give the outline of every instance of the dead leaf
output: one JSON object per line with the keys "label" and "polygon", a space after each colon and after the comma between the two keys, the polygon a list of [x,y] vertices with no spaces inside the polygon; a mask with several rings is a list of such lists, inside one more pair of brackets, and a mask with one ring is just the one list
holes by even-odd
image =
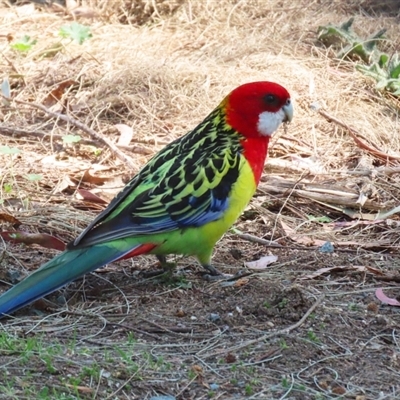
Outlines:
{"label": "dead leaf", "polygon": [[379,306],[374,302],[369,302],[367,306],[367,310],[371,312],[376,313],[379,311]]}
{"label": "dead leaf", "polygon": [[102,185],[106,182],[111,180],[114,179],[114,176],[96,176],[91,173],[91,170],[87,169],[89,170],[85,170],[83,175],[80,180],[83,182],[92,183],[90,184],[98,185]]}
{"label": "dead leaf", "polygon": [[396,306],[400,306],[400,302],[396,299],[394,298],[390,298],[384,294],[382,288],[378,288],[375,293],[375,295],[380,301],[389,305]]}
{"label": "dead leaf", "polygon": [[380,275],[381,276],[386,275],[380,270],[369,266],[365,266],[366,269],[370,272],[376,275]]}
{"label": "dead leaf", "polygon": [[117,145],[120,146],[128,146],[130,143],[133,137],[133,129],[127,125],[125,124],[115,124],[116,129],[120,132],[120,136]]}
{"label": "dead leaf", "polygon": [[270,255],[262,257],[260,259],[255,261],[247,262],[244,263],[246,267],[252,270],[261,270],[266,269],[266,267],[272,263],[276,262],[278,259],[278,257],[274,255]]}
{"label": "dead leaf", "polygon": [[327,242],[324,240],[314,239],[308,236],[303,236],[299,234],[298,235],[295,231],[282,221],[280,221],[282,227],[288,237],[292,240],[298,243],[308,246],[322,246]]}
{"label": "dead leaf", "polygon": [[226,356],[225,361],[226,363],[231,364],[237,361],[237,357],[233,354],[229,352]]}
{"label": "dead leaf", "polygon": [[71,388],[80,392],[85,393],[93,393],[94,391],[95,390],[89,387],[83,386],[72,385],[67,383],[64,385],[69,388]]}
{"label": "dead leaf", "polygon": [[5,213],[0,213],[0,222],[5,222],[11,224],[14,228],[18,228],[22,223],[16,218],[9,214]]}
{"label": "dead leaf", "polygon": [[201,366],[197,364],[191,366],[191,369],[196,375],[201,376],[202,376],[204,372],[202,366]]}
{"label": "dead leaf", "polygon": [[5,232],[0,232],[0,236],[6,241],[14,243],[23,243],[27,245],[37,244],[43,247],[63,251],[65,250],[65,244],[59,239],[53,236],[47,234],[35,233],[30,233],[19,231],[3,231]]}
{"label": "dead leaf", "polygon": [[246,285],[247,283],[248,285],[249,279],[247,278],[241,278],[237,280],[236,280],[233,286],[236,287],[241,287]]}
{"label": "dead leaf", "polygon": [[73,80],[68,80],[61,83],[54,89],[49,93],[43,102],[43,105],[49,108],[56,104],[60,101],[66,90],[74,85],[78,84],[79,83]]}
{"label": "dead leaf", "polygon": [[104,200],[100,197],[93,193],[87,190],[83,189],[78,189],[77,192],[76,197],[81,200],[93,203],[102,204],[107,204],[107,201]]}
{"label": "dead leaf", "polygon": [[126,183],[125,183],[122,178],[122,175],[117,176],[114,176],[113,179],[103,185],[99,188],[95,188],[91,190],[91,194],[92,193],[97,195],[106,201],[109,202],[122,190]]}
{"label": "dead leaf", "polygon": [[66,175],[64,175],[60,182],[59,181],[54,189],[54,193],[60,193],[67,189],[76,187],[76,184]]}
{"label": "dead leaf", "polygon": [[332,393],[336,394],[337,395],[343,396],[346,392],[346,389],[342,386],[337,386],[332,388]]}

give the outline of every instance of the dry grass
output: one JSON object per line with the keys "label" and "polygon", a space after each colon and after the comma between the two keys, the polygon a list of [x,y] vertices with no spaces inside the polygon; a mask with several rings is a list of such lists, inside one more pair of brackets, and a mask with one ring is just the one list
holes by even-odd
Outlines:
{"label": "dry grass", "polygon": [[[352,265],[370,260],[373,265],[396,273],[396,256],[361,251],[366,247],[381,251],[398,249],[397,215],[391,216],[392,224],[368,225],[357,219],[343,229],[334,230],[308,221],[309,215],[349,221],[331,196],[317,202],[311,195],[316,189],[354,195],[345,206],[355,212],[374,213],[397,206],[400,193],[398,173],[388,171],[389,164],[357,146],[347,129],[329,121],[309,106],[316,105],[359,132],[365,142],[391,156],[400,157],[399,101],[376,91],[373,83],[354,70],[354,63],[332,60],[330,52],[316,43],[317,27],[327,23],[339,24],[356,14],[355,26],[362,37],[385,27],[391,41],[386,44],[387,52],[399,51],[400,40],[395,2],[348,1],[205,1],[129,1],[107,2],[99,0],[82,4],[91,11],[78,21],[89,25],[94,36],[81,46],[71,42],[53,57],[43,56],[58,40],[58,28],[71,22],[71,13],[57,13],[51,8],[34,8],[32,4],[16,7],[0,6],[0,71],[10,79],[13,99],[41,104],[52,90],[65,80],[77,81],[64,95],[60,109],[114,141],[118,139],[117,123],[125,123],[134,129],[133,143],[153,153],[200,122],[234,86],[254,80],[275,80],[289,89],[295,101],[295,118],[287,133],[280,132],[273,143],[265,181],[240,226],[240,230],[284,243],[279,266],[253,279],[254,293],[247,289],[229,292],[223,300],[218,297],[219,287],[199,285],[200,297],[153,285],[143,288],[143,282],[125,283],[124,274],[133,264],[126,264],[120,278],[107,278],[92,291],[114,291],[108,305],[87,292],[83,293],[92,301],[79,302],[79,286],[69,305],[73,312],[50,317],[54,328],[48,327],[46,319],[26,318],[2,323],[11,335],[29,332],[64,344],[73,329],[79,338],[76,346],[81,350],[84,342],[91,348],[92,359],[103,368],[112,368],[112,362],[99,361],[99,355],[107,347],[117,359],[115,342],[126,350],[126,331],[132,330],[142,338],[130,357],[138,364],[121,361],[117,369],[132,368],[110,391],[99,375],[92,383],[86,375],[78,386],[90,386],[90,391],[74,390],[69,398],[144,398],[152,393],[172,393],[178,398],[207,398],[210,379],[251,381],[251,376],[268,376],[263,384],[253,383],[253,397],[250,389],[240,388],[237,393],[253,398],[340,398],[335,389],[351,381],[351,373],[343,370],[339,361],[332,364],[341,376],[329,390],[298,359],[298,353],[291,355],[281,367],[289,371],[284,385],[277,366],[268,369],[257,357],[270,358],[261,345],[239,354],[246,368],[267,368],[253,371],[243,369],[241,378],[231,371],[224,351],[237,342],[262,338],[270,318],[276,328],[287,326],[293,315],[288,313],[288,321],[276,314],[248,313],[259,317],[248,320],[240,313],[237,328],[229,339],[205,322],[206,329],[192,321],[186,322],[194,331],[189,335],[161,329],[179,326],[174,307],[185,305],[192,313],[213,311],[209,296],[216,296],[223,312],[241,296],[241,307],[251,309],[267,285],[271,292],[287,293],[286,283],[325,265]],[[0,143],[23,150],[19,156],[0,155],[1,195],[3,211],[16,215],[28,230],[50,233],[69,241],[92,217],[96,206],[85,204],[74,196],[77,187],[94,188],[95,183],[81,181],[84,171],[96,164],[107,168],[98,175],[134,175],[151,155],[126,151],[135,168],[131,170],[105,148],[99,155],[91,145],[65,146],[60,139],[45,135],[77,134],[92,140],[73,125],[52,118],[36,108],[16,103],[0,107]],[[354,364],[366,349],[352,338],[358,336],[363,343],[373,340],[356,327],[347,306],[361,291],[366,297],[357,304],[373,302],[374,279],[351,274],[304,285],[301,302],[292,292],[299,319],[323,292],[329,297],[323,311],[333,322],[329,337],[322,327],[317,344],[307,326],[304,341],[299,344],[294,333],[285,337],[293,348],[302,349],[317,365],[326,356],[336,361],[340,350]],[[372,396],[358,398],[399,398],[398,385],[386,390],[385,383],[397,376],[383,366],[375,383],[371,371],[345,388],[351,396]],[[50,251],[31,258],[33,250],[5,244],[5,266],[24,271],[32,269],[49,257]],[[230,247],[239,247],[247,260],[266,252],[263,246],[238,240],[229,234],[217,249],[216,263],[225,266],[235,262],[230,255]],[[355,242],[331,257],[294,248],[303,246],[307,237],[312,241]],[[31,52],[20,55],[9,47],[7,35],[17,38],[27,33],[38,41]],[[181,365],[183,370],[156,370],[147,351]],[[392,343],[397,343],[398,313],[387,311],[394,338]],[[85,365],[84,351],[72,355],[76,365]],[[227,398],[236,391],[227,386],[215,398]],[[26,180],[27,173],[43,174],[40,183]],[[141,397],[122,397],[131,384]],[[201,373],[186,366],[200,363],[205,372],[203,388]],[[311,156],[313,162],[310,169],[298,161]],[[383,349],[400,355],[398,343]],[[367,198],[363,209],[356,202],[361,193]],[[144,313],[144,320],[125,320],[125,315],[136,319],[139,311]],[[57,367],[60,372],[65,364],[57,353]],[[349,331],[335,331],[344,320]],[[103,272],[121,271],[121,267],[111,266]],[[13,186],[10,193],[5,192],[5,184]],[[152,320],[163,327],[148,326]],[[144,308],[145,300],[155,308]],[[141,383],[134,378],[140,370]],[[356,317],[368,319],[361,311]],[[152,262],[141,258],[140,265]],[[283,349],[277,340],[270,343]],[[2,398],[22,398],[19,394]],[[299,234],[304,242],[295,241]],[[10,131],[23,131],[11,136]]]}

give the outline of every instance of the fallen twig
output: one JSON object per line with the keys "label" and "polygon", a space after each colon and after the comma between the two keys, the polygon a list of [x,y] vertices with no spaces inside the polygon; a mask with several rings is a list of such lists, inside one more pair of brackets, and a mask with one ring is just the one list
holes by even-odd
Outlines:
{"label": "fallen twig", "polygon": [[[259,190],[261,190],[267,194],[287,196],[288,193],[294,197],[306,198],[307,199],[322,203],[326,206],[333,205],[352,208],[359,209],[360,205],[358,202],[361,194],[347,187],[338,187],[330,186],[329,188],[325,185],[310,183],[304,183],[298,184],[298,182],[281,179],[269,178],[268,183],[259,185]],[[379,211],[388,206],[367,198],[362,205],[364,209]]]}
{"label": "fallen twig", "polygon": [[122,161],[127,164],[130,168],[134,169],[136,168],[132,161],[120,150],[118,148],[115,144],[110,141],[100,133],[90,128],[78,120],[74,118],[67,115],[52,111],[43,105],[31,102],[27,102],[15,99],[5,98],[16,103],[39,109],[51,116],[62,120],[69,123],[83,131],[89,135],[93,138],[103,143],[110,148],[111,151]]}
{"label": "fallen twig", "polygon": [[235,235],[244,240],[264,245],[270,247],[281,248],[284,247],[280,244],[276,242],[268,240],[249,234],[245,234],[234,228],[233,231]]}
{"label": "fallen twig", "polygon": [[[31,131],[1,126],[0,129],[0,134],[3,133],[7,135],[11,135],[21,137],[21,136],[26,137],[30,136],[42,139],[49,140],[63,140],[63,135],[44,133],[46,132]],[[152,150],[139,146],[124,146],[116,144],[116,147],[135,153],[146,155],[154,154]],[[78,143],[86,145],[91,145],[95,146],[99,145],[99,140],[89,140],[83,139]]]}
{"label": "fallen twig", "polygon": [[[400,156],[393,156],[385,153],[372,144],[366,143],[364,142],[368,142],[366,138],[364,138],[362,134],[342,121],[334,117],[322,110],[316,111],[322,116],[329,122],[333,122],[338,125],[346,129],[359,147],[364,150],[381,159],[385,161],[400,161]],[[362,138],[363,140],[359,139]]]}

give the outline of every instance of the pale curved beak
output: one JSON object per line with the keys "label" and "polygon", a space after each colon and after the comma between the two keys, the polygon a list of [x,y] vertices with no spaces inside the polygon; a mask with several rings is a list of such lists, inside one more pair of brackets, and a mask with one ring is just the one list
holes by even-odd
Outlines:
{"label": "pale curved beak", "polygon": [[283,122],[285,122],[289,123],[292,121],[294,109],[293,108],[293,104],[290,98],[286,102],[286,103],[282,108],[285,114],[285,118]]}

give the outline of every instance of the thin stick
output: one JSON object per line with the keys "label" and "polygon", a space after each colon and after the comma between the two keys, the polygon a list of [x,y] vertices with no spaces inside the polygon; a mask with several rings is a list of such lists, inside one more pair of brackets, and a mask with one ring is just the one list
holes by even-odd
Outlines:
{"label": "thin stick", "polygon": [[[30,136],[46,140],[56,139],[57,140],[63,140],[63,135],[55,134],[51,134],[43,132],[25,130],[1,126],[0,129],[0,134],[10,135],[20,137],[28,137]],[[140,146],[125,146],[116,144],[117,147],[131,152],[145,155],[149,155],[155,153],[151,150]],[[85,140],[85,139],[78,142],[85,145],[90,145],[97,146],[100,142],[97,140]]]}
{"label": "thin stick", "polygon": [[[295,250],[313,251],[317,251],[320,246],[304,246],[286,245],[284,246],[280,244],[273,241],[267,240],[250,234],[246,234],[235,228],[233,228],[232,231],[238,238],[254,243],[260,244],[271,248],[275,248]],[[355,249],[344,249],[340,248],[340,242],[336,243],[335,252],[354,253],[358,253],[361,247],[362,249],[362,244],[359,245],[359,248]]]}
{"label": "thin stick", "polygon": [[[358,146],[360,148],[385,161],[400,161],[400,157],[387,154],[382,151],[373,144],[370,144],[366,138],[358,131],[342,121],[334,117],[322,110],[316,110],[322,116],[329,122],[333,122],[338,125],[347,130],[350,134],[355,142]],[[362,138],[363,140],[359,139]]]}
{"label": "thin stick", "polygon": [[20,104],[39,109],[43,111],[52,117],[60,119],[78,128],[83,131],[89,135],[93,138],[103,143],[109,147],[113,154],[119,158],[122,161],[127,164],[130,168],[135,169],[135,166],[129,157],[128,157],[121,151],[117,147],[117,146],[100,133],[90,128],[78,120],[74,118],[67,115],[52,111],[43,105],[31,102],[27,102],[15,99],[8,99],[12,100],[18,104]]}

